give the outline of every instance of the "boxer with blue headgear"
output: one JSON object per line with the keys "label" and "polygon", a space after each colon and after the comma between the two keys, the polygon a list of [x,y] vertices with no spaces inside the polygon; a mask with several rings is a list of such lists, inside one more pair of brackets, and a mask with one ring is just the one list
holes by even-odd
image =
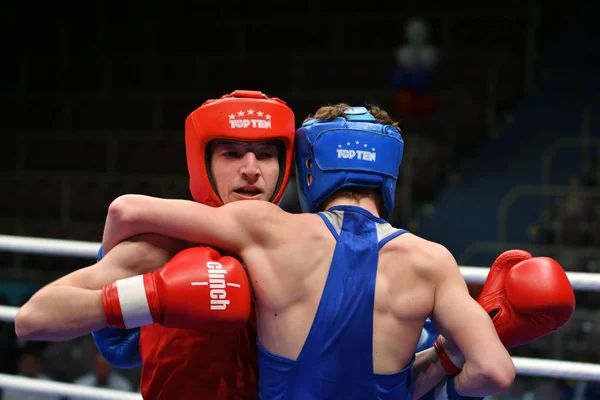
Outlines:
{"label": "boxer with blue headgear", "polygon": [[296,162],[300,204],[304,212],[317,212],[328,197],[344,187],[379,189],[387,215],[392,214],[398,171],[402,160],[404,143],[398,126],[379,123],[364,107],[342,107],[340,109],[346,116],[325,120],[312,118],[303,123],[296,136]]}
{"label": "boxer with blue headgear", "polygon": [[[392,214],[398,171],[402,161],[404,145],[400,130],[395,123],[387,124],[381,123],[363,107],[340,107],[340,109],[346,116],[332,119],[320,120],[313,118],[308,119],[297,132],[296,145],[296,164],[298,179],[299,199],[303,212],[318,212],[321,204],[331,195],[343,188],[372,188],[379,189],[387,215]],[[421,351],[433,346],[438,334],[432,322],[428,319],[424,326],[416,351]]]}
{"label": "boxer with blue headgear", "polygon": [[[144,232],[159,233],[187,241],[206,244],[237,255],[246,268],[253,288],[257,313],[259,399],[386,399],[404,400],[420,398],[444,380],[434,394],[441,398],[461,399],[461,395],[478,396],[492,394],[507,388],[514,378],[514,365],[486,313],[470,295],[455,260],[445,248],[393,226],[379,216],[393,211],[395,187],[404,145],[400,131],[388,115],[378,107],[352,107],[343,104],[320,108],[295,134],[295,149],[300,197],[303,213],[289,213],[268,201],[239,201],[216,208],[195,202],[129,195],[122,205],[121,213],[108,215],[119,219],[109,221],[119,235],[127,237]],[[458,348],[447,342],[445,355],[458,366],[459,347],[464,353],[464,371],[445,381],[446,371],[436,350],[431,348],[414,356],[425,322],[429,315],[444,336],[453,339]],[[230,288],[224,286],[214,295],[229,300]]]}

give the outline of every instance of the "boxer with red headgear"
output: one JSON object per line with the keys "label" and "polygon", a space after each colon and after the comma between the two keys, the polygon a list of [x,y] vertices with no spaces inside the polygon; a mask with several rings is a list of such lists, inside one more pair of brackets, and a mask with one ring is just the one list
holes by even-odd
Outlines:
{"label": "boxer with red headgear", "polygon": [[289,179],[293,158],[293,150],[294,114],[282,100],[275,98],[269,99],[260,92],[238,90],[217,100],[209,100],[189,115],[186,121],[186,146],[187,162],[190,179],[190,188],[192,195],[197,202],[209,205],[220,206],[230,201],[223,200],[224,193],[218,193],[217,186],[223,182],[214,180],[215,171],[210,165],[215,145],[224,141],[248,144],[269,142],[278,148],[279,176],[271,196],[263,199],[276,203],[280,200]]}
{"label": "boxer with red headgear", "polygon": [[[223,257],[214,249],[183,250],[190,244],[160,235],[144,234],[120,243],[104,256],[101,249],[98,263],[72,273],[41,289],[21,308],[15,322],[18,336],[30,340],[66,340],[95,330],[94,338],[103,355],[115,365],[124,368],[143,364],[141,389],[145,399],[193,398],[197,399],[256,398],[256,375],[255,318],[253,312],[248,316],[250,299],[245,274],[239,262],[231,257]],[[237,200],[256,199],[279,202],[288,183],[292,162],[295,125],[293,112],[283,101],[256,91],[237,90],[216,100],[208,100],[186,118],[186,150],[191,192],[195,200],[213,206],[220,206]],[[129,294],[146,292],[144,305],[128,300]],[[195,268],[189,271],[188,265],[196,266],[200,263],[219,267],[211,273]],[[104,315],[89,312],[99,301],[103,303]],[[104,241],[113,234],[107,225],[104,234]]]}

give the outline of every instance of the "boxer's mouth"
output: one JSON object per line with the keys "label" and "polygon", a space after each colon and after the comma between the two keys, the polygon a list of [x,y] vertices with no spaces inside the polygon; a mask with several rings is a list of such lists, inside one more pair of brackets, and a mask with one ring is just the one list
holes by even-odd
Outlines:
{"label": "boxer's mouth", "polygon": [[263,191],[257,188],[258,187],[250,186],[244,186],[246,187],[239,188],[233,191],[241,195],[246,196],[253,196],[260,195]]}

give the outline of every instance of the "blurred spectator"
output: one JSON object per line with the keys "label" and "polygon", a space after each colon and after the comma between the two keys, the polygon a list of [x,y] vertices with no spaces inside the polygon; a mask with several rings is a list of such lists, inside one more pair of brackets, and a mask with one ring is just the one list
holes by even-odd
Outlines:
{"label": "blurred spectator", "polygon": [[[99,352],[95,352],[93,357],[91,370],[86,374],[75,379],[74,383],[80,385],[124,391],[133,391],[133,387],[130,381],[116,371],[114,369],[102,356]],[[75,398],[70,399],[75,400]]]}
{"label": "blurred spectator", "polygon": [[454,143],[456,156],[461,157],[471,157],[475,156],[479,146],[483,144],[487,138],[483,121],[481,117],[483,113],[483,106],[482,102],[473,92],[470,88],[462,84],[455,84],[452,98],[447,100],[453,103],[447,105],[453,115],[447,116],[448,120],[454,121],[454,137],[451,141]]}
{"label": "blurred spectator", "polygon": [[92,363],[92,358],[96,348],[91,335],[86,335],[67,341],[51,342],[47,344],[44,350],[44,364],[51,368],[52,378],[66,382],[72,382],[77,378],[81,376],[84,372],[89,370]]}
{"label": "blurred spectator", "polygon": [[[37,351],[24,350],[19,357],[17,365],[17,371],[19,376],[44,380],[53,380],[48,376],[41,371],[41,357],[39,352]],[[16,390],[7,389],[3,391],[2,400],[60,400],[60,397],[51,395],[34,393],[29,393]]]}
{"label": "blurred spectator", "polygon": [[533,393],[533,400],[570,400],[573,394],[572,388],[568,386],[564,380],[558,379],[553,379],[551,380],[543,380],[534,388]]}
{"label": "blurred spectator", "polygon": [[430,116],[437,110],[439,103],[439,94],[433,85],[434,75],[434,70],[438,62],[439,54],[438,48],[429,42],[430,26],[426,21],[420,18],[412,18],[407,23],[405,28],[406,42],[396,50],[396,66],[392,73],[392,87],[394,91],[394,100],[397,114],[400,118],[413,120],[426,118]]}
{"label": "blurred spectator", "polygon": [[598,222],[600,222],[600,200],[597,195],[593,195],[585,190],[581,185],[581,179],[577,176],[572,176],[569,183],[572,190],[566,197],[558,208],[554,225],[557,231],[555,237],[557,244],[575,246],[592,246],[597,244],[598,240],[596,236]]}

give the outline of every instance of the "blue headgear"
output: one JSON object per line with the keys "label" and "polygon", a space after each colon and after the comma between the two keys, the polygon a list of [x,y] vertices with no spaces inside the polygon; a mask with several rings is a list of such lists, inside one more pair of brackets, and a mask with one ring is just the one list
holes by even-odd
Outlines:
{"label": "blue headgear", "polygon": [[390,215],[393,209],[398,170],[402,160],[404,144],[401,134],[397,128],[379,123],[364,107],[354,107],[344,111],[347,119],[340,117],[330,120],[308,120],[296,131],[295,152],[299,198],[303,212],[316,212],[321,204],[331,195],[340,189],[347,186],[370,188],[380,188],[385,207]]}

